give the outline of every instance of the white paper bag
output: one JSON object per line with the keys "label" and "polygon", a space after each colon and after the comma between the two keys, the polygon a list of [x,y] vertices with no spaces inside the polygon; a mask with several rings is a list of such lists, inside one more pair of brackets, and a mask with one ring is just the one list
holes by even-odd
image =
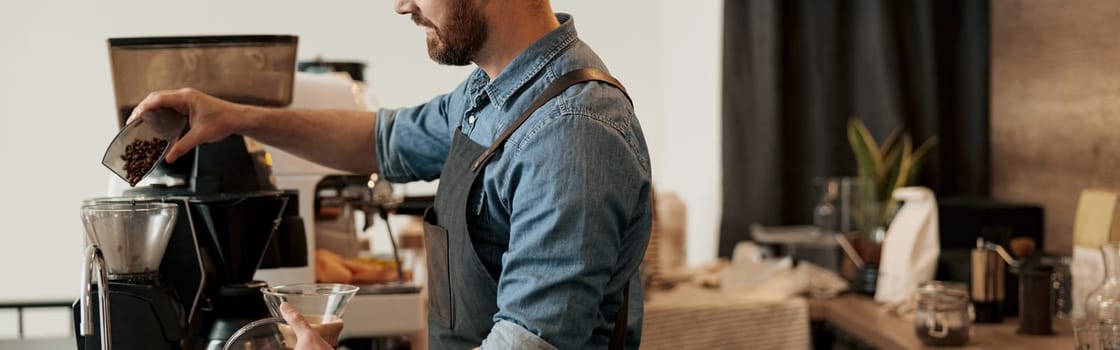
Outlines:
{"label": "white paper bag", "polygon": [[1080,319],[1086,316],[1086,306],[1088,295],[1101,284],[1104,278],[1104,263],[1102,254],[1099,247],[1103,244],[1120,240],[1120,208],[1116,205],[1120,197],[1120,192],[1109,189],[1083,189],[1080,195],[1073,227],[1073,240],[1074,246],[1070,268],[1072,283],[1072,315],[1074,319]]}
{"label": "white paper bag", "polygon": [[891,304],[904,301],[921,283],[933,279],[939,254],[939,231],[936,199],[932,191],[924,187],[908,187],[895,190],[892,195],[894,199],[904,203],[890,224],[883,242],[875,298],[879,302]]}
{"label": "white paper bag", "polygon": [[1099,248],[1092,248],[1080,246],[1074,246],[1070,268],[1072,287],[1071,304],[1071,316],[1075,319],[1079,320],[1086,317],[1086,305],[1089,294],[1099,287],[1104,279],[1104,263],[1102,254]]}

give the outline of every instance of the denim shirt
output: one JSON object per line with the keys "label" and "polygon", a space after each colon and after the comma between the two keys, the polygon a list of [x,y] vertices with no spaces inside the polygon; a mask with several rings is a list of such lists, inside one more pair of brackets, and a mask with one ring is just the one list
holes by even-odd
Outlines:
{"label": "denim shirt", "polygon": [[[537,110],[508,140],[498,155],[487,164],[471,191],[467,220],[472,243],[482,263],[498,283],[497,312],[493,317],[494,325],[481,348],[568,349],[606,348],[626,283],[631,283],[627,348],[638,348],[642,316],[641,286],[637,270],[649,239],[651,224],[651,175],[647,145],[632,106],[620,90],[598,81],[572,86]],[[377,121],[377,159],[381,175],[394,182],[437,179],[457,128],[476,143],[488,147],[548,85],[562,75],[578,68],[608,69],[588,45],[578,39],[571,15],[557,14],[561,26],[523,51],[493,81],[479,68],[451,92],[416,107],[379,110]]]}

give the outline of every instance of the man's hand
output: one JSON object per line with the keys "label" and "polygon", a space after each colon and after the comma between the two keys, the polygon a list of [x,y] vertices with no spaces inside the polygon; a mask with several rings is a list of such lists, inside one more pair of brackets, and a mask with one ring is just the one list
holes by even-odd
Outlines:
{"label": "man's hand", "polygon": [[165,158],[170,163],[200,144],[218,141],[234,133],[243,132],[249,125],[251,106],[237,104],[225,101],[190,88],[175,90],[157,91],[150,94],[134,108],[129,120],[133,120],[146,111],[159,108],[169,108],[189,116],[189,131],[184,135],[168,151]]}
{"label": "man's hand", "polygon": [[317,333],[312,328],[302,315],[285,302],[280,305],[282,316],[295,334],[297,341],[294,350],[332,350],[333,348]]}

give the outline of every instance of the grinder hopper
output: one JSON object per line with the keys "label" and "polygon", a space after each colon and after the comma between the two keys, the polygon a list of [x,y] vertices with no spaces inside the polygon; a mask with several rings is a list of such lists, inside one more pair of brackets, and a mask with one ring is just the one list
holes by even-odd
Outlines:
{"label": "grinder hopper", "polygon": [[134,277],[156,274],[165,251],[178,214],[176,204],[148,202],[122,202],[118,200],[88,200],[81,208],[82,221],[89,241],[99,246],[104,255],[108,273],[111,279]]}

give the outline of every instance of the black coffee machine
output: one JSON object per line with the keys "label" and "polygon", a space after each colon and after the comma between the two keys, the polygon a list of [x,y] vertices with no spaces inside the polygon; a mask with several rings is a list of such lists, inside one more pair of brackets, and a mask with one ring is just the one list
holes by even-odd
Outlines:
{"label": "black coffee machine", "polygon": [[[258,290],[266,284],[251,279],[270,245],[285,222],[291,222],[287,235],[303,232],[298,215],[292,215],[286,204],[292,195],[278,190],[230,195],[175,196],[141,195],[98,199],[89,201],[101,204],[112,203],[124,208],[158,204],[168,205],[176,210],[178,219],[171,228],[165,252],[158,266],[158,273],[114,275],[108,275],[108,294],[113,347],[119,349],[217,349],[238,328],[252,321],[270,315]],[[100,347],[100,336],[78,336],[78,349],[96,349]],[[81,312],[80,303],[75,308],[76,329],[80,329]],[[93,328],[97,335],[101,324],[95,320]],[[105,252],[110,256],[118,252]]]}
{"label": "black coffee machine", "polygon": [[[108,292],[112,346],[118,349],[218,349],[239,328],[252,321],[270,316],[259,289],[266,283],[252,279],[258,268],[308,266],[306,233],[298,209],[298,192],[277,190],[272,174],[270,155],[257,143],[238,134],[223,140],[199,146],[172,164],[163,163],[135,188],[124,191],[124,196],[100,201],[171,203],[179,213],[158,268],[158,277],[140,280],[109,277]],[[267,106],[289,105],[295,65],[296,36],[218,36],[109,39],[109,46],[120,125],[126,120],[133,107],[151,91],[190,87],[230,101]],[[100,339],[97,331],[78,337],[78,349],[99,349]],[[81,305],[75,305],[75,330],[80,323]]]}

